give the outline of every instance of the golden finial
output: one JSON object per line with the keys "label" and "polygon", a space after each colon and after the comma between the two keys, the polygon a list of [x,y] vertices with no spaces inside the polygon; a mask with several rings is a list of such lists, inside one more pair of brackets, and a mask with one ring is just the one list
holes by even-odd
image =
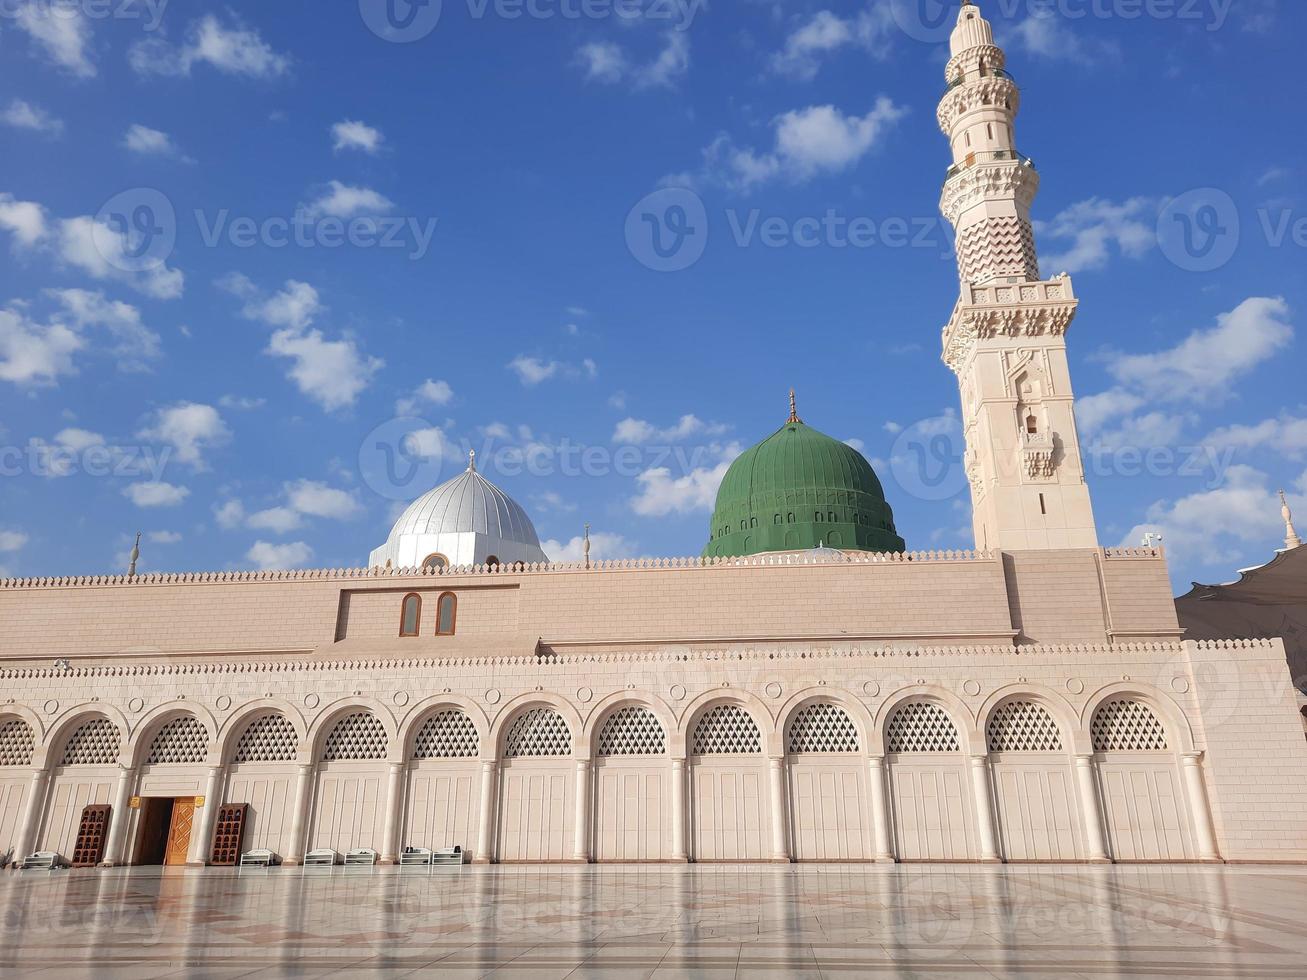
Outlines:
{"label": "golden finial", "polygon": [[790,407],[790,414],[786,424],[802,424],[802,420],[799,417],[797,412],[796,393],[794,388],[791,388],[789,393]]}

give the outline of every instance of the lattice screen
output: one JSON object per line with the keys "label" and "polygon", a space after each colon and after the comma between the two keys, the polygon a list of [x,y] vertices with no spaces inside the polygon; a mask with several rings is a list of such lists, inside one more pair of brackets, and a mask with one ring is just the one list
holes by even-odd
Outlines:
{"label": "lattice screen", "polygon": [[992,752],[1045,752],[1062,750],[1063,744],[1058,726],[1046,708],[1036,702],[1024,701],[1009,701],[992,714],[987,727],[988,748]]}
{"label": "lattice screen", "polygon": [[600,732],[598,752],[600,756],[623,756],[662,755],[666,753],[666,736],[663,727],[657,718],[648,708],[641,705],[628,705],[618,709],[606,721]]}
{"label": "lattice screen", "polygon": [[323,753],[323,761],[355,761],[384,759],[387,753],[388,739],[383,723],[371,712],[363,711],[348,715],[337,722],[326,740]]}
{"label": "lattice screen", "polygon": [[565,720],[556,710],[546,707],[536,707],[523,712],[512,724],[505,741],[505,754],[506,758],[551,757],[568,756],[571,752],[571,734]]}
{"label": "lattice screen", "polygon": [[249,724],[238,741],[233,763],[294,762],[298,751],[298,737],[293,725],[285,716],[279,713],[262,715]]}
{"label": "lattice screen", "polygon": [[1094,750],[1098,752],[1129,751],[1162,751],[1168,748],[1164,726],[1148,706],[1136,700],[1125,699],[1108,702],[1100,707],[1093,718],[1091,728]]}
{"label": "lattice screen", "polygon": [[748,713],[735,704],[717,704],[701,717],[695,729],[692,750],[694,755],[736,754],[756,754],[762,751],[761,736],[756,724]]}
{"label": "lattice screen", "polygon": [[456,758],[470,758],[479,756],[479,737],[474,724],[466,713],[458,709],[447,709],[432,715],[423,725],[415,739],[413,759]]}
{"label": "lattice screen", "polygon": [[840,706],[830,702],[814,702],[801,709],[791,721],[788,734],[788,751],[793,754],[810,753],[855,753],[859,751],[859,737],[857,727],[844,709]]}
{"label": "lattice screen", "polygon": [[891,753],[959,752],[960,744],[957,729],[946,711],[932,702],[914,701],[900,706],[891,718],[887,727],[887,751]]}
{"label": "lattice screen", "polygon": [[30,726],[22,719],[14,719],[0,725],[0,766],[31,766],[34,751],[34,733]]}
{"label": "lattice screen", "polygon": [[162,727],[153,740],[147,759],[148,765],[165,764],[200,763],[206,759],[208,751],[208,732],[195,716],[185,715],[171,720]]}
{"label": "lattice screen", "polygon": [[66,744],[60,765],[105,765],[114,764],[118,761],[121,738],[121,734],[118,728],[106,718],[96,717],[85,723],[76,730]]}

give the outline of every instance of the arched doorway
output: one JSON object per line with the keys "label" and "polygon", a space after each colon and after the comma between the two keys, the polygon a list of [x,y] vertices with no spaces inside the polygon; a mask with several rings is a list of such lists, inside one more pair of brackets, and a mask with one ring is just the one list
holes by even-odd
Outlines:
{"label": "arched doorway", "polygon": [[790,789],[793,858],[800,861],[855,861],[869,859],[871,853],[866,764],[862,752],[862,740],[856,724],[842,706],[829,701],[813,701],[798,709],[790,720],[785,733]]}
{"label": "arched doorway", "polygon": [[361,848],[381,849],[385,816],[386,759],[388,750],[388,734],[381,720],[370,710],[356,709],[336,721],[321,746],[309,849],[330,848],[341,854]]}
{"label": "arched doorway", "polygon": [[566,721],[558,711],[546,704],[522,710],[510,723],[503,742],[498,858],[499,862],[537,862],[565,860],[571,856],[575,815],[575,800],[571,732]]}
{"label": "arched doorway", "polygon": [[991,714],[985,729],[993,779],[1001,852],[1007,861],[1042,861],[1077,860],[1084,857],[1073,771],[1062,732],[1049,710],[1033,698],[1018,696],[1000,704]]}
{"label": "arched doorway", "polygon": [[596,861],[654,861],[670,859],[672,842],[670,777],[666,730],[648,706],[628,703],[616,709],[605,719],[598,732],[595,748],[596,785],[595,798],[594,855]]}
{"label": "arched doorway", "polygon": [[961,737],[951,715],[940,705],[928,700],[913,700],[898,706],[890,716],[885,728],[886,750],[892,791],[896,854],[900,861],[951,861],[975,859],[977,852],[973,797]]}
{"label": "arched doorway", "polygon": [[294,725],[282,712],[268,710],[255,715],[242,726],[230,752],[228,776],[224,802],[230,804],[247,804],[242,850],[267,849],[278,855],[286,855],[291,846],[299,752],[299,736]]}
{"label": "arched doorway", "polygon": [[763,753],[762,737],[756,722],[744,708],[734,703],[719,703],[706,709],[696,722],[690,741],[692,788],[693,858],[697,861],[764,860],[770,856],[769,843],[771,830],[767,760]]}
{"label": "arched doorway", "polygon": [[432,712],[421,725],[410,748],[406,831],[400,845],[436,849],[460,846],[464,852],[473,853],[477,850],[480,781],[479,772],[480,737],[472,719],[461,708],[446,706]]}

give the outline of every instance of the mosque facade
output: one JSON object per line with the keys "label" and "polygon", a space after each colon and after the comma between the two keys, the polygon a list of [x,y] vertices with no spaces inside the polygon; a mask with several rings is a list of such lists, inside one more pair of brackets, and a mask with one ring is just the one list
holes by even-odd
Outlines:
{"label": "mosque facade", "polygon": [[391,864],[420,849],[460,848],[470,862],[1307,862],[1307,754],[1282,640],[1187,639],[1177,616],[1162,548],[1101,548],[1080,458],[1065,340],[1078,302],[1068,276],[1041,277],[1029,212],[1039,177],[1013,138],[1020,94],[976,5],[960,9],[938,118],[953,151],[941,207],[956,227],[961,294],[943,332],[944,359],[959,383],[977,544],[973,552],[912,552],[898,532],[884,489],[866,458],[791,414],[779,430],[736,460],[724,478],[700,557],[549,563],[526,511],[470,466],[412,504],[363,569],[3,580],[0,592],[0,860],[44,853],[74,865],[228,864],[261,849],[288,865],[360,854]]}

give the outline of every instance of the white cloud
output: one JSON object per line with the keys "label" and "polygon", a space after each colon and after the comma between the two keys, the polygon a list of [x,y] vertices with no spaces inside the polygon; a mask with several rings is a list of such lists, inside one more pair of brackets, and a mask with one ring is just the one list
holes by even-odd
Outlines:
{"label": "white cloud", "polygon": [[577,51],[576,62],[584,69],[586,80],[606,84],[616,84],[628,80],[636,89],[671,88],[687,73],[690,63],[690,41],[688,32],[672,30],[664,36],[664,46],[651,61],[643,63],[634,62],[619,44],[611,42],[597,42],[584,45]]}
{"label": "white cloud", "polygon": [[121,301],[107,299],[103,292],[80,289],[53,289],[46,292],[59,301],[75,327],[80,330],[90,327],[105,329],[115,340],[110,352],[117,358],[119,367],[125,370],[141,370],[161,355],[160,336],[146,327],[137,308]]}
{"label": "white cloud", "polygon": [[23,548],[27,543],[29,539],[28,535],[22,532],[0,529],[0,553],[10,553],[15,552]]}
{"label": "white cloud", "polygon": [[16,97],[0,114],[0,122],[12,127],[56,135],[62,133],[64,126],[62,121],[51,116],[44,110]]}
{"label": "white cloud", "polygon": [[9,193],[0,193],[0,227],[12,233],[20,246],[31,247],[48,235],[44,209],[39,203],[15,200]]}
{"label": "white cloud", "polygon": [[189,26],[186,43],[176,45],[157,37],[138,42],[129,51],[129,62],[136,72],[143,75],[188,76],[196,65],[206,64],[227,74],[264,79],[284,75],[290,69],[290,58],[274,50],[256,30],[245,27],[238,22],[231,26],[223,25],[216,16],[210,14]]}
{"label": "white cloud", "polygon": [[252,563],[258,570],[282,570],[302,567],[312,560],[314,553],[312,548],[304,542],[293,542],[282,544],[274,544],[259,540],[246,553],[246,560]]}
{"label": "white cloud", "polygon": [[309,480],[301,480],[286,486],[287,498],[291,507],[298,513],[315,517],[339,520],[350,518],[358,514],[361,508],[355,496],[350,492],[330,487],[323,483]]}
{"label": "white cloud", "polygon": [[363,354],[352,339],[326,340],[321,331],[314,329],[303,333],[287,330],[276,331],[270,339],[268,350],[273,355],[286,358],[292,362],[288,374],[302,392],[329,411],[352,406],[384,364],[383,360]]}
{"label": "white cloud", "polygon": [[267,403],[266,399],[246,396],[224,395],[219,398],[219,407],[240,411],[251,411],[264,407]]}
{"label": "white cloud", "polygon": [[[621,535],[615,533],[597,532],[590,535],[590,557],[592,561],[624,558],[635,556],[638,545]],[[545,540],[540,547],[553,562],[576,562],[584,560],[584,536],[575,536],[565,543],[554,539]]]}
{"label": "white cloud", "polygon": [[832,105],[813,106],[784,113],[773,119],[774,147],[766,152],[737,147],[728,136],[719,137],[703,151],[704,163],[698,174],[668,176],[662,180],[663,184],[701,183],[720,184],[739,191],[747,191],[775,179],[782,178],[792,183],[802,183],[817,176],[843,172],[861,160],[908,111],[882,95],[871,110],[862,116],[847,115]]}
{"label": "white cloud", "polygon": [[58,432],[54,438],[56,444],[74,454],[82,452],[90,448],[105,445],[106,441],[103,435],[87,430],[76,428],[67,428]]}
{"label": "white cloud", "polygon": [[57,252],[64,261],[98,280],[109,279],[122,282],[155,299],[176,299],[184,292],[184,274],[179,270],[169,268],[164,261],[142,269],[139,260],[131,258],[127,236],[87,216],[60,221]]}
{"label": "white cloud", "polygon": [[161,545],[168,545],[180,543],[184,537],[179,533],[165,530],[147,532],[146,539],[151,543]]}
{"label": "white cloud", "polygon": [[1102,449],[1117,450],[1125,448],[1142,448],[1178,445],[1188,424],[1193,421],[1192,416],[1155,411],[1139,415],[1133,415],[1123,419],[1117,427],[1109,431],[1098,431],[1090,441],[1091,446]]}
{"label": "white cloud", "polygon": [[674,477],[668,467],[657,467],[646,470],[636,477],[641,492],[630,501],[631,509],[640,516],[659,517],[674,513],[679,514],[712,510],[720,484],[728,468],[741,451],[741,446],[733,444],[724,448],[721,461],[713,467],[696,467],[682,477]]}
{"label": "white cloud", "polygon": [[215,518],[220,527],[231,529],[239,526],[246,520],[246,513],[242,502],[234,499],[226,501],[215,509]]}
{"label": "white cloud", "polygon": [[255,530],[264,530],[279,534],[284,534],[297,529],[301,527],[303,522],[300,514],[288,507],[279,506],[249,514],[245,521],[246,526]]}
{"label": "white cloud", "polygon": [[1219,449],[1231,449],[1245,452],[1268,450],[1279,456],[1295,460],[1301,460],[1307,457],[1307,418],[1300,418],[1286,412],[1275,418],[1267,419],[1252,425],[1237,424],[1215,429],[1202,440],[1203,445]]}
{"label": "white cloud", "polygon": [[343,120],[332,125],[333,149],[338,152],[342,150],[358,150],[370,154],[376,154],[385,140],[381,131],[360,121],[350,120]]}
{"label": "white cloud", "polygon": [[347,219],[362,215],[374,216],[383,214],[393,209],[393,203],[378,192],[369,188],[348,185],[336,180],[328,182],[328,189],[306,207],[309,218],[333,217]]}
{"label": "white cloud", "polygon": [[1112,247],[1129,258],[1141,258],[1156,245],[1155,215],[1156,202],[1138,196],[1119,204],[1110,201],[1094,198],[1079,202],[1062,211],[1050,221],[1036,223],[1036,230],[1044,239],[1069,240],[1064,252],[1047,254],[1040,261],[1045,270],[1076,272],[1104,267],[1112,255]]}
{"label": "white cloud", "polygon": [[181,504],[190,494],[190,489],[159,481],[133,483],[123,489],[123,494],[139,508],[173,507]]}
{"label": "white cloud", "polygon": [[446,381],[427,379],[415,389],[413,393],[400,399],[396,403],[396,414],[402,416],[414,415],[424,405],[431,405],[442,406],[447,405],[454,397],[453,389]]}
{"label": "white cloud", "polygon": [[127,149],[138,154],[171,157],[181,156],[179,149],[167,133],[139,124],[132,124],[123,137],[122,145]]}
{"label": "white cloud", "polygon": [[1075,413],[1077,424],[1084,434],[1091,434],[1102,430],[1110,420],[1126,415],[1143,406],[1145,402],[1142,396],[1119,388],[1114,388],[1097,394],[1079,398],[1075,405]]}
{"label": "white cloud", "polygon": [[888,40],[892,33],[893,22],[889,5],[884,4],[868,8],[849,18],[843,18],[827,10],[820,11],[804,22],[788,36],[783,49],[771,58],[770,66],[774,72],[808,81],[817,74],[823,57],[842,48],[856,45],[877,56],[883,56],[888,50]]}
{"label": "white cloud", "polygon": [[71,355],[84,347],[84,342],[73,330],[60,323],[42,324],[36,323],[20,312],[10,309],[0,309],[0,380],[22,385],[52,385],[59,376],[76,373]]}
{"label": "white cloud", "polygon": [[1074,28],[1075,21],[1070,21],[1053,9],[1037,10],[1013,28],[1018,44],[1029,53],[1038,57],[1086,65],[1105,60],[1118,60],[1121,55],[1121,48],[1113,42],[1092,42],[1085,32]]}
{"label": "white cloud", "polygon": [[844,440],[845,444],[853,448],[860,453],[864,452],[866,448],[865,442],[861,439],[855,437]]}
{"label": "white cloud", "polygon": [[633,418],[624,419],[617,424],[612,439],[615,443],[638,445],[652,442],[669,443],[676,443],[695,436],[710,436],[723,434],[728,427],[719,423],[706,423],[692,414],[682,415],[676,425],[666,428],[659,428],[646,421]]}
{"label": "white cloud", "polygon": [[896,435],[902,431],[903,427],[901,424],[894,421],[886,421],[882,427],[886,432],[892,435]]}
{"label": "white cloud", "polygon": [[577,504],[570,502],[554,491],[545,491],[531,496],[537,510],[547,512],[569,513],[574,512],[578,509]]}
{"label": "white cloud", "polygon": [[429,427],[408,433],[404,439],[404,450],[408,454],[426,459],[442,458],[447,452],[452,453],[457,452],[457,447],[449,440],[441,428],[437,427]]}
{"label": "white cloud", "polygon": [[211,405],[184,402],[157,410],[151,424],[137,434],[141,438],[159,441],[172,447],[176,460],[198,470],[205,469],[204,452],[229,441],[231,434],[217,410]]}
{"label": "white cloud", "polygon": [[75,4],[51,3],[40,0],[29,0],[6,11],[7,18],[12,18],[19,29],[26,33],[35,45],[43,51],[47,58],[76,77],[87,78],[96,76],[96,68],[90,59],[87,49],[90,41],[90,25],[88,20],[77,8]]}
{"label": "white cloud", "polygon": [[556,376],[563,366],[559,361],[544,361],[538,358],[523,356],[516,358],[508,365],[509,369],[516,373],[523,385],[530,386],[537,385]]}
{"label": "white cloud", "polygon": [[[261,321],[270,326],[285,327],[298,331],[306,329],[323,309],[317,290],[309,284],[288,279],[281,291],[264,300],[250,302],[243,310],[243,316]],[[252,288],[253,284],[241,277]]]}

